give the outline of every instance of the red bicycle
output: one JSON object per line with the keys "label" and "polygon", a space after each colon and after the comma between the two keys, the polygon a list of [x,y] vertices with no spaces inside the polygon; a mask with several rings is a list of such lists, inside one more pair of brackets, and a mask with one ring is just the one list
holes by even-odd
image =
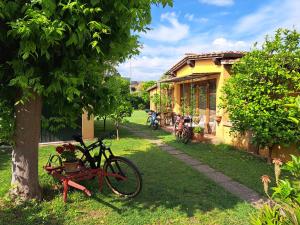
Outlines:
{"label": "red bicycle", "polygon": [[[89,179],[99,175],[99,185],[102,186],[102,178],[103,176],[108,187],[116,194],[123,197],[133,197],[137,196],[140,192],[142,188],[142,178],[141,174],[138,169],[134,164],[134,163],[124,157],[116,156],[113,154],[109,146],[106,146],[102,138],[98,138],[98,140],[90,145],[86,145],[83,140],[81,135],[73,136],[74,140],[80,143],[80,146],[76,146],[76,148],[80,153],[79,159],[81,170],[76,176],[72,175],[71,177],[75,179],[79,178],[82,180],[88,177]],[[70,176],[60,176],[59,173],[63,173],[62,159],[58,155],[54,155],[50,157],[46,167],[45,168],[48,172],[52,172],[54,168],[55,175],[57,177],[63,181],[67,179],[68,180]],[[102,157],[105,160],[103,164],[101,163]],[[74,181],[70,186],[78,188],[73,185]],[[78,189],[82,190],[82,186]],[[52,166],[56,165],[55,167]]]}
{"label": "red bicycle", "polygon": [[174,133],[176,137],[177,140],[182,142],[185,144],[186,144],[191,140],[193,136],[193,129],[186,124],[190,123],[190,118],[186,118],[179,116],[177,116],[174,127]]}

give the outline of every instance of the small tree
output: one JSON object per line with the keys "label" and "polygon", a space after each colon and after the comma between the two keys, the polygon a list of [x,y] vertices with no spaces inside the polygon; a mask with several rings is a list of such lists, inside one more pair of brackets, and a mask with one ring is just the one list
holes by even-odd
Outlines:
{"label": "small tree", "polygon": [[110,81],[111,93],[113,93],[113,99],[111,107],[111,112],[109,116],[114,122],[116,130],[117,138],[118,141],[119,139],[119,129],[120,123],[122,123],[126,117],[127,117],[131,116],[133,109],[133,108],[130,101],[130,94],[129,85],[130,85],[129,81],[119,76],[115,76],[110,78]]}
{"label": "small tree", "polygon": [[300,89],[300,34],[295,31],[279,29],[276,33],[274,38],[266,37],[265,41],[261,49],[255,48],[244,56],[240,61],[233,66],[233,71],[232,75],[225,84],[223,91],[224,95],[222,107],[228,111],[230,120],[233,125],[232,130],[241,133],[249,132],[252,133],[252,140],[259,147],[269,147],[269,161],[270,161],[273,149],[276,144],[291,144],[300,139],[299,130],[293,122],[288,119],[288,112],[283,105],[292,102],[294,98],[292,95]]}
{"label": "small tree", "polygon": [[118,141],[120,138],[119,131],[119,127],[122,122],[123,122],[126,117],[130,117],[132,113],[133,109],[129,101],[123,100],[125,101],[120,102],[120,104],[116,109],[110,116],[110,117],[114,122],[116,130],[116,135]]}

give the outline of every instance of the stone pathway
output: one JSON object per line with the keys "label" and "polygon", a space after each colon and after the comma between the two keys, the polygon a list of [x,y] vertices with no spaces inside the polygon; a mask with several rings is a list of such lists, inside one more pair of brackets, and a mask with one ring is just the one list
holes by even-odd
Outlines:
{"label": "stone pathway", "polygon": [[253,190],[233,180],[229,177],[220,172],[217,171],[209,166],[198,160],[197,160],[173,147],[166,144],[161,140],[157,139],[151,139],[151,136],[146,134],[145,132],[127,127],[124,128],[128,129],[135,135],[146,139],[153,144],[157,145],[160,149],[166,152],[190,166],[213,181],[226,190],[241,199],[246,201],[255,207],[260,209],[261,205],[269,200],[261,196]]}

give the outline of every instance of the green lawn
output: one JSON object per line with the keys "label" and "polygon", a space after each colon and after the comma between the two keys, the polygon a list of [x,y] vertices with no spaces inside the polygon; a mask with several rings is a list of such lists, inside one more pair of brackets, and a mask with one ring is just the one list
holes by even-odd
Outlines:
{"label": "green lawn", "polygon": [[[69,196],[68,203],[64,204],[62,200],[61,190],[56,188],[58,183],[43,171],[42,167],[46,162],[49,154],[54,152],[54,147],[41,147],[39,157],[40,182],[43,189],[45,199],[41,202],[34,202],[18,205],[13,204],[6,200],[5,194],[8,190],[10,179],[10,152],[0,152],[0,177],[1,181],[0,192],[0,224],[117,224],[232,224],[247,224],[251,213],[256,211],[248,204],[243,202],[178,160],[141,138],[134,137],[125,130],[121,130],[121,141],[113,141],[112,148],[116,154],[126,156],[136,163],[143,175],[143,189],[139,196],[130,200],[121,199],[116,196],[105,186],[102,193],[97,192],[97,181],[91,181],[83,183],[93,192],[92,197],[87,197],[79,191],[72,191]],[[98,121],[97,132],[101,130]]]}
{"label": "green lawn", "polygon": [[205,163],[229,176],[235,180],[264,195],[264,193],[260,177],[264,174],[269,175],[273,181],[275,180],[273,166],[268,164],[263,160],[252,155],[224,144],[216,145],[200,143],[190,143],[186,145],[175,140],[175,136],[162,130],[153,131],[145,125],[147,114],[143,111],[135,111],[132,117],[128,119],[129,123],[126,125],[135,127],[148,133],[155,137],[163,139],[168,144],[175,147],[196,159],[198,159]]}

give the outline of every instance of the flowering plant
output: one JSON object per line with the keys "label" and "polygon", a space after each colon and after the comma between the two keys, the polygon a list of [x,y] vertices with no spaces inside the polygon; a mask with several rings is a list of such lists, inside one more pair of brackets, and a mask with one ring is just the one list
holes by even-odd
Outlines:
{"label": "flowering plant", "polygon": [[62,159],[64,159],[65,162],[73,162],[77,161],[76,155],[75,152],[76,149],[74,145],[70,144],[65,144],[61,146],[57,146],[56,149],[57,153],[59,153]]}
{"label": "flowering plant", "polygon": [[[300,161],[300,157],[298,157],[291,155],[292,160],[283,165],[283,162],[279,159],[273,159],[275,176],[276,186],[272,188],[274,193],[270,196],[268,191],[271,180],[269,176],[265,175],[261,176],[261,180],[264,186],[264,190],[266,194],[270,199],[269,203],[264,205],[259,212],[259,214],[255,214],[252,218],[252,224],[256,225],[269,224],[287,224],[300,225]],[[280,179],[281,171],[282,169],[289,173],[285,175],[285,179]]]}

